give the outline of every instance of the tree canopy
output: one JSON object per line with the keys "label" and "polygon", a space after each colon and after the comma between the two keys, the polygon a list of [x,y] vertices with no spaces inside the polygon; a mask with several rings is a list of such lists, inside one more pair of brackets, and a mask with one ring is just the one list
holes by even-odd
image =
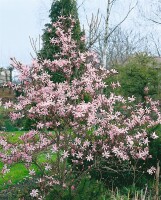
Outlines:
{"label": "tree canopy", "polygon": [[130,96],[134,95],[137,99],[139,101],[144,102],[147,95],[147,94],[151,96],[152,97],[158,97],[159,77],[158,71],[157,69],[158,63],[152,57],[147,55],[143,53],[139,53],[134,56],[133,56],[123,65],[118,65],[116,68],[118,72],[117,76],[110,78],[112,79],[107,81],[109,82],[110,81],[115,82],[116,80],[120,82],[121,87],[120,87],[118,92],[127,97]]}
{"label": "tree canopy", "polygon": [[[59,52],[59,50],[58,46],[54,45],[51,44],[51,40],[52,38],[57,36],[55,33],[55,28],[53,27],[53,23],[55,23],[61,15],[62,16],[67,17],[72,16],[76,21],[76,23],[72,31],[72,39],[74,39],[77,43],[77,45],[81,52],[83,50],[85,46],[83,40],[82,42],[81,38],[84,34],[83,30],[82,32],[81,29],[78,15],[77,8],[77,1],[75,0],[54,0],[51,6],[49,17],[50,19],[50,23],[45,24],[45,27],[44,32],[42,36],[43,45],[42,48],[39,53],[39,57],[40,57],[43,59],[48,59],[52,60],[55,58],[52,56]],[[70,24],[67,19],[66,22],[66,28],[70,28]]]}

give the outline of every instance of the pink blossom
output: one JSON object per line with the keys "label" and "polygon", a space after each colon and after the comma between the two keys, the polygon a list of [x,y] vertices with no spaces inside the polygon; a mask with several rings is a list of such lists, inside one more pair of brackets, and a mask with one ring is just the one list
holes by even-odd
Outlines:
{"label": "pink blossom", "polygon": [[90,143],[88,140],[84,142],[83,146],[85,147],[89,147]]}
{"label": "pink blossom", "polygon": [[68,151],[66,151],[64,150],[62,154],[63,159],[67,158],[69,155]]}
{"label": "pink blossom", "polygon": [[157,139],[159,136],[158,137],[154,131],[151,136],[152,139]]}
{"label": "pink blossom", "polygon": [[2,174],[4,175],[8,173],[9,171],[10,173],[10,169],[7,168],[7,165],[4,165],[1,171]]}
{"label": "pink blossom", "polygon": [[9,108],[12,106],[12,103],[9,101],[4,104],[4,108],[8,109]]}
{"label": "pink blossom", "polygon": [[86,157],[87,161],[92,161],[93,160],[93,156],[90,154]]}
{"label": "pink blossom", "polygon": [[75,186],[73,184],[71,187],[71,190],[75,190]]}
{"label": "pink blossom", "polygon": [[106,158],[109,158],[110,157],[110,153],[107,151],[106,151],[102,153],[102,156]]}
{"label": "pink blossom", "polygon": [[31,176],[35,175],[35,170],[34,169],[30,170],[29,168],[29,173]]}
{"label": "pink blossom", "polygon": [[38,197],[38,189],[33,189],[30,194],[30,196],[34,197]]}
{"label": "pink blossom", "polygon": [[44,126],[44,124],[40,122],[37,124],[37,128],[39,129],[42,129]]}
{"label": "pink blossom", "polygon": [[52,168],[52,166],[48,164],[45,166],[45,170],[47,171],[50,171]]}
{"label": "pink blossom", "polygon": [[151,175],[156,172],[156,168],[152,166],[151,168],[146,171]]}
{"label": "pink blossom", "polygon": [[52,147],[51,151],[53,152],[51,153],[54,153],[58,151],[58,148],[56,144],[55,143]]}
{"label": "pink blossom", "polygon": [[79,159],[82,159],[83,153],[82,152],[77,152],[79,153],[75,156]]}
{"label": "pink blossom", "polygon": [[128,97],[129,102],[131,102],[135,101],[135,97],[133,95],[132,97]]}

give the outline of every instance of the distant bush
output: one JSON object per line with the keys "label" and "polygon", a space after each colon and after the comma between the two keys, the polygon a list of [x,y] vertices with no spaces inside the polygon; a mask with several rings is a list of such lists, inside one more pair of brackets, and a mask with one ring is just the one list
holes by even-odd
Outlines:
{"label": "distant bush", "polygon": [[16,124],[16,122],[12,122],[10,118],[9,119],[9,114],[11,111],[11,109],[5,109],[4,107],[0,106],[0,130],[3,131],[14,131],[18,130],[18,128]]}
{"label": "distant bush", "polygon": [[32,181],[29,179],[25,179],[27,180],[23,180],[17,184],[12,187],[10,187],[7,189],[0,191],[0,199],[7,200],[18,200],[22,199],[27,200],[31,200],[31,196],[29,195],[29,191],[33,188],[35,187],[36,181],[32,179]]}
{"label": "distant bush", "polygon": [[6,109],[2,106],[0,106],[0,131],[5,131],[9,132],[21,130],[30,130],[32,122],[32,120],[26,118],[22,119],[19,119],[15,121],[12,121],[9,116],[12,111],[14,110],[10,109]]}
{"label": "distant bush", "polygon": [[[151,97],[157,99],[159,95],[158,93],[159,81],[159,72],[156,68],[158,65],[154,59],[146,54],[140,53],[139,53],[135,55],[136,56],[130,58],[124,65],[120,65],[116,66],[116,71],[117,69],[118,73],[116,76],[112,76],[106,80],[107,84],[111,84],[111,82],[115,83],[118,80],[121,86],[117,90],[118,93],[126,97],[128,97],[134,95],[137,99],[140,102],[144,102],[147,94]],[[147,89],[147,91],[144,90]]]}

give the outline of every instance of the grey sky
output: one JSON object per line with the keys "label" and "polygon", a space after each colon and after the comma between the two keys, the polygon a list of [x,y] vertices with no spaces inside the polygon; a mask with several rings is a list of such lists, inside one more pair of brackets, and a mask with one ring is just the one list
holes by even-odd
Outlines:
{"label": "grey sky", "polygon": [[[50,8],[50,4],[52,0],[0,0],[0,66],[8,66],[10,62],[10,57],[16,57],[16,59],[25,63],[30,63],[31,59],[30,53],[31,51],[33,55],[33,51],[29,39],[30,35],[33,39],[38,38],[42,34],[42,30],[45,24],[48,20],[48,11]],[[91,16],[92,12],[96,12],[99,7],[101,12],[104,16],[106,5],[106,0],[86,0],[83,6],[80,7],[79,12],[82,25],[86,23],[85,14],[89,17]],[[118,0],[117,7],[114,7],[111,22],[112,20],[112,24],[118,24],[119,20],[123,18],[128,10],[131,1],[133,6],[135,4],[136,0]],[[141,26],[143,22],[138,23],[137,20],[138,15],[137,14],[138,10],[134,10],[131,14],[128,19],[123,25],[124,28],[129,28],[129,26],[132,30],[134,26],[136,30],[141,30]],[[141,0],[141,4],[142,3],[146,12],[150,11],[150,0]],[[154,26],[159,32],[160,30],[160,26]],[[78,0],[78,4],[79,6],[83,0]],[[147,25],[146,27],[147,31],[149,28]],[[148,7],[146,2],[149,2]]]}
{"label": "grey sky", "polygon": [[47,10],[49,9],[50,1],[51,0],[45,0],[45,4],[43,1],[39,0],[0,0],[0,66],[5,66],[9,64],[10,62],[9,58],[11,57],[15,57],[19,60],[24,62],[27,63],[29,62],[31,58],[30,53],[32,50],[31,45],[29,40],[29,36],[36,38],[42,33],[41,30],[42,29],[44,24],[47,20],[47,16],[48,16]]}

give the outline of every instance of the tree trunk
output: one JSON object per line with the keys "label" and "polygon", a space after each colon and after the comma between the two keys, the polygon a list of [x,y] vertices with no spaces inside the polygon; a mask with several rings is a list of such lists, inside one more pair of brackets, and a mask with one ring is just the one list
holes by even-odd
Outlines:
{"label": "tree trunk", "polygon": [[156,190],[155,198],[153,199],[158,200],[159,200],[159,176],[160,172],[159,159],[157,163],[156,175],[156,179],[155,192]]}

